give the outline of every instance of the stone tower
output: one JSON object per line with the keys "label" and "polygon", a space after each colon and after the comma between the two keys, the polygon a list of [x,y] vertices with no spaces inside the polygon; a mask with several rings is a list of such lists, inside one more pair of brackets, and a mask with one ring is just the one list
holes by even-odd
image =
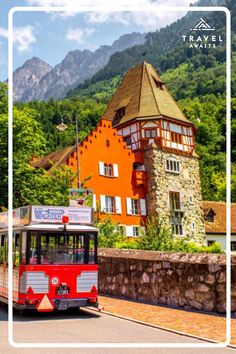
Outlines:
{"label": "stone tower", "polygon": [[205,240],[205,236],[198,157],[195,152],[195,143],[196,127],[186,118],[169,92],[165,84],[160,78],[151,64],[144,62],[129,70],[111,100],[102,118],[108,120],[112,120],[112,125],[123,138],[129,148],[135,153],[136,161],[133,166],[134,170],[146,171],[146,192],[147,212],[149,216],[156,215],[172,228],[176,237],[188,236],[192,241],[202,244]]}

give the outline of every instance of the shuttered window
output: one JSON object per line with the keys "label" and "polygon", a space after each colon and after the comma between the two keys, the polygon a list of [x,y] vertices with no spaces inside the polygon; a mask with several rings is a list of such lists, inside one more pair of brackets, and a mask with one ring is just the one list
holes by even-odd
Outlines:
{"label": "shuttered window", "polygon": [[146,200],[144,199],[138,199],[130,198],[126,198],[126,201],[127,215],[140,215],[140,214],[144,216],[146,215]]}
{"label": "shuttered window", "polygon": [[117,196],[108,196],[100,195],[100,197],[101,211],[107,213],[113,213],[120,214],[122,213],[121,202],[121,197]]}
{"label": "shuttered window", "polygon": [[118,164],[105,163],[101,161],[98,163],[99,171],[99,175],[109,177],[118,177],[119,175],[118,168]]}

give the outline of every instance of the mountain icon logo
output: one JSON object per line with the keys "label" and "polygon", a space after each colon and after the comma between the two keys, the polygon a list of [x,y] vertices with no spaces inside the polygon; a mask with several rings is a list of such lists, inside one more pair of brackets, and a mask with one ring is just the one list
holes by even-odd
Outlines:
{"label": "mountain icon logo", "polygon": [[189,29],[191,30],[196,31],[212,31],[216,29],[214,28],[213,28],[202,18],[200,18],[200,20],[197,24],[193,29]]}

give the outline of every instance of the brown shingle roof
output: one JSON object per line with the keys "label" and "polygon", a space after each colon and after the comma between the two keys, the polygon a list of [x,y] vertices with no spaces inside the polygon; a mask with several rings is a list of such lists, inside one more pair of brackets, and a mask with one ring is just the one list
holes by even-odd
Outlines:
{"label": "brown shingle roof", "polygon": [[118,109],[125,106],[125,113],[119,121],[113,121],[113,126],[118,126],[135,119],[156,118],[164,116],[184,122],[192,124],[185,116],[179,108],[177,104],[169,92],[165,84],[161,80],[157,73],[151,64],[145,62],[135,66],[128,71],[108,105],[106,110],[102,117],[104,119],[113,120]]}
{"label": "brown shingle roof", "polygon": [[71,146],[68,146],[68,147],[55,151],[43,157],[36,159],[33,160],[31,164],[33,167],[38,168],[43,168],[47,170],[51,168],[53,166],[54,168],[59,166],[65,163],[68,156],[74,151],[75,147]]}
{"label": "brown shingle roof", "polygon": [[[215,213],[214,218],[214,222],[211,222],[205,221],[205,225],[206,233],[214,234],[216,233],[220,233],[225,234],[226,232],[226,203],[222,202],[207,201],[203,201],[203,205],[204,215],[207,215],[211,209]],[[231,234],[236,233],[236,204],[232,202],[231,207]]]}

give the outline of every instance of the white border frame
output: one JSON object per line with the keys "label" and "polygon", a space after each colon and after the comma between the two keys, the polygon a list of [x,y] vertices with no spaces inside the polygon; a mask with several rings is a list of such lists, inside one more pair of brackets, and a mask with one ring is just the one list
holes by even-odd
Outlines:
{"label": "white border frame", "polygon": [[13,207],[13,110],[13,16],[15,12],[63,12],[70,10],[80,13],[98,11],[122,12],[127,11],[143,12],[160,11],[166,12],[173,11],[181,12],[182,11],[206,12],[215,11],[220,11],[226,13],[226,100],[226,114],[227,126],[226,130],[227,138],[226,146],[227,158],[226,176],[227,184],[226,198],[227,204],[227,212],[226,216],[227,220],[226,253],[226,271],[227,275],[226,286],[226,342],[212,343],[25,343],[15,342],[13,338],[13,271],[12,242],[9,242],[8,253],[8,270],[9,274],[8,283],[8,294],[9,298],[8,305],[8,341],[11,346],[17,348],[223,348],[230,344],[231,334],[231,283],[230,254],[231,256],[230,243],[230,218],[231,214],[230,205],[231,196],[230,187],[231,178],[230,157],[231,140],[230,133],[231,126],[230,121],[231,87],[231,15],[229,10],[225,7],[170,7],[150,6],[147,10],[147,7],[55,7],[46,7],[24,6],[22,7],[15,7],[11,8],[8,14],[8,59],[9,63],[8,70],[8,85],[9,83],[8,96],[9,121],[8,128],[8,159],[9,163],[8,170],[8,193],[9,197],[8,204],[9,236],[9,241],[12,241],[13,225],[12,215]]}

